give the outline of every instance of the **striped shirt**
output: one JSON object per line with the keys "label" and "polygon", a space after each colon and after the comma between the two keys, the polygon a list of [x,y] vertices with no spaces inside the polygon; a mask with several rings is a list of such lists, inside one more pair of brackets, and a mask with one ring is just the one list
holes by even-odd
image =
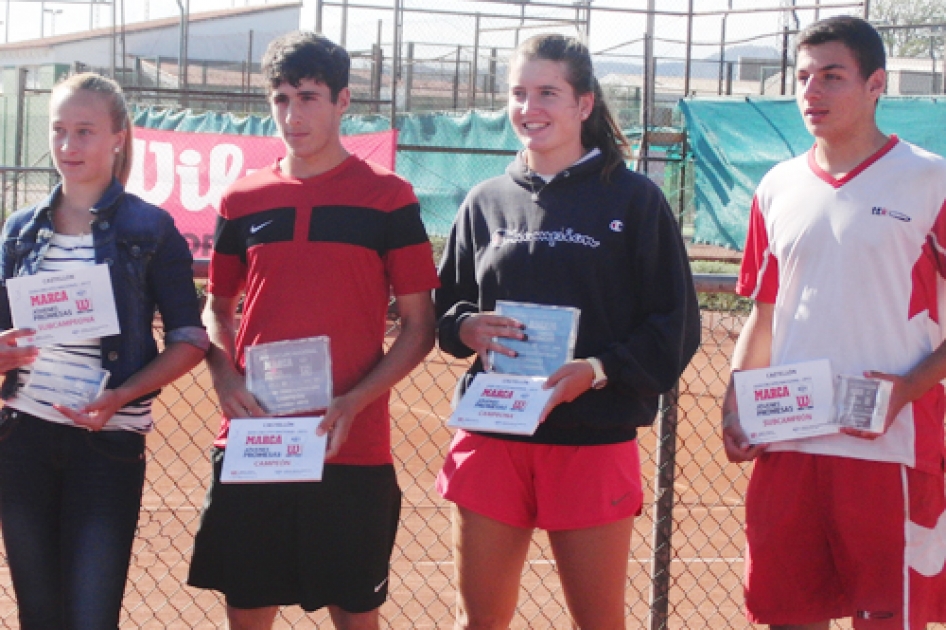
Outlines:
{"label": "striped shirt", "polygon": [[[39,267],[39,272],[57,272],[81,266],[91,266],[95,264],[95,254],[92,235],[71,235],[53,234],[47,252]],[[17,396],[6,402],[7,406],[49,421],[65,424],[75,424],[70,420],[52,407],[53,402],[36,392],[29,393],[23,389],[32,374],[28,365],[20,369]],[[101,369],[101,346],[99,338],[85,340],[41,348],[40,354],[42,358],[63,363],[78,363]],[[151,410],[152,398],[122,407],[107,423],[103,430],[127,430],[143,433],[149,432],[153,426]]]}

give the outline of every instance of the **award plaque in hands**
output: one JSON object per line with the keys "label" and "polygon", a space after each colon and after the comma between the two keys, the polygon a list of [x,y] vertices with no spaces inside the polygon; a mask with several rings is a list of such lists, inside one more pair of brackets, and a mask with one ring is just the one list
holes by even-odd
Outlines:
{"label": "award plaque in hands", "polygon": [[246,386],[267,412],[275,416],[281,416],[319,411],[327,408],[332,399],[332,376],[329,337],[321,336],[254,345],[246,347]]}
{"label": "award plaque in hands", "polygon": [[110,375],[110,371],[77,362],[64,359],[59,352],[50,357],[44,350],[30,367],[31,371],[23,391],[36,399],[42,400],[48,403],[59,404],[77,411],[94,400],[103,392]]}
{"label": "award plaque in hands", "polygon": [[495,314],[516,319],[526,327],[522,330],[528,337],[524,340],[505,338],[496,339],[499,343],[517,352],[516,358],[490,351],[491,371],[504,374],[547,377],[564,364],[572,360],[576,341],[580,309],[572,307],[543,305],[506,301],[496,301]]}
{"label": "award plaque in hands", "polygon": [[889,406],[890,397],[892,390],[892,383],[888,381],[864,377],[841,375],[838,377],[837,398],[837,419],[840,426],[879,434],[884,431],[884,424]]}

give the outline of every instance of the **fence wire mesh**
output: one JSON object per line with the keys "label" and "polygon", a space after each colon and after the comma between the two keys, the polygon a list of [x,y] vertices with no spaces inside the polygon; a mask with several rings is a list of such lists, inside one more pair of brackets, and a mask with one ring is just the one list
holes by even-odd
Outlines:
{"label": "fence wire mesh", "polygon": [[[744,468],[725,464],[717,434],[718,400],[723,390],[731,346],[743,319],[738,312],[706,312],[703,324],[704,345],[680,382],[678,455],[673,489],[678,498],[673,511],[674,535],[669,568],[669,627],[746,627],[741,612],[742,497],[745,484]],[[203,364],[165,389],[155,406],[157,429],[148,439],[149,456],[147,481],[122,615],[122,628],[223,628],[224,606],[218,595],[184,586],[194,534],[210,473],[208,453],[219,418],[209,374]],[[454,593],[450,506],[434,491],[434,480],[452,436],[445,424],[455,383],[467,364],[434,350],[393,392],[391,406],[394,458],[404,496],[401,523],[392,563],[390,599],[382,608],[384,628],[452,628]],[[547,538],[541,533],[535,537],[523,575],[520,603],[512,628],[571,628]],[[652,540],[655,466],[655,429],[643,429],[640,439],[646,494],[643,514],[637,519],[629,564],[627,615],[629,627],[648,624],[653,552]],[[17,628],[15,601],[4,554],[0,559],[0,628]],[[307,615],[292,606],[281,613],[278,628],[331,627],[326,613]],[[397,336],[397,322],[392,320],[388,340]]]}
{"label": "fence wire mesh", "polygon": [[[645,495],[644,510],[636,522],[628,568],[626,604],[628,627],[673,628],[749,628],[742,614],[743,499],[748,468],[726,463],[718,433],[719,405],[726,383],[730,353],[746,316],[745,304],[725,294],[703,295],[702,346],[681,379],[677,404],[671,479],[664,492],[656,493],[659,424],[641,431],[640,439]],[[215,593],[193,589],[184,584],[210,470],[208,454],[219,420],[216,397],[203,364],[165,389],[155,406],[156,431],[148,437],[149,462],[146,486],[124,603],[121,628],[225,628],[223,601]],[[434,491],[434,480],[453,434],[444,425],[457,379],[469,364],[434,350],[391,394],[393,455],[404,497],[399,533],[392,561],[390,599],[382,608],[383,628],[453,628],[454,592],[450,506]],[[572,629],[547,538],[540,532],[535,536],[522,577],[520,603],[511,628]],[[11,190],[14,169],[0,169],[5,215],[45,196],[56,173],[50,169],[16,170],[16,199]],[[16,605],[5,554],[0,549],[0,628],[17,628]],[[277,628],[332,627],[326,612],[307,615],[296,607],[288,607],[278,617]],[[667,576],[665,624],[652,623],[651,604],[654,576]],[[672,539],[661,544],[653,533],[659,502],[668,500]],[[391,321],[388,342],[398,333],[397,321]],[[719,281],[707,290],[720,291]]]}
{"label": "fence wire mesh", "polygon": [[[627,626],[650,626],[653,574],[668,574],[666,628],[748,628],[742,613],[743,498],[749,469],[726,463],[718,436],[719,402],[725,386],[732,347],[746,312],[723,305],[703,312],[703,345],[681,380],[677,409],[671,519],[673,534],[668,553],[653,547],[657,496],[658,428],[641,430],[640,441],[646,495],[643,512],[636,523],[628,569]],[[218,425],[217,401],[204,365],[167,387],[155,406],[156,430],[148,439],[148,475],[121,620],[121,628],[225,628],[223,602],[216,594],[183,585],[210,471],[208,452]],[[404,498],[400,528],[392,562],[390,599],[382,608],[383,628],[453,628],[454,594],[450,506],[434,491],[434,480],[452,436],[445,423],[455,382],[467,365],[435,350],[391,395],[393,453]],[[516,42],[540,31],[580,32],[579,3],[561,7],[531,7],[526,21],[523,7],[502,8],[495,2],[467,2],[467,16],[455,18],[419,11],[419,0],[406,1],[396,66],[398,111],[497,109],[505,104],[506,57]],[[785,26],[796,29],[794,10],[778,7],[763,14],[772,26],[761,34],[745,25],[756,18],[753,0],[728,2],[743,14],[700,13],[693,16],[691,51],[684,50],[688,24],[682,0],[661,4],[668,14],[657,16],[654,64],[660,79],[649,114],[648,127],[674,125],[672,103],[685,94],[778,94],[781,90],[781,58],[755,58],[752,49],[743,49],[745,59],[735,58],[731,47],[761,45],[781,51]],[[122,78],[133,101],[239,112],[266,112],[265,100],[249,93],[260,88],[258,64],[217,65],[190,59],[186,95],[178,91],[174,59],[130,59]],[[641,124],[644,56],[640,34],[645,31],[644,2],[595,1],[600,15],[620,19],[628,38],[607,46],[593,45],[601,23],[593,24],[591,46],[602,87],[625,128]],[[394,71],[390,17],[375,10],[351,8],[343,21],[341,2],[325,2],[327,34],[343,43],[358,31],[378,34],[375,45],[353,50],[352,91],[359,103],[352,113],[389,113]],[[511,628],[571,628],[547,538],[539,532],[534,539],[523,574],[519,606]],[[25,93],[21,156],[14,160],[16,93],[0,95],[4,119],[1,164],[48,165],[47,122],[48,95]],[[0,219],[44,197],[57,177],[50,168],[0,170]],[[692,169],[674,153],[651,160],[646,169],[661,185],[685,225],[692,216]],[[16,606],[5,555],[0,552],[0,628],[17,628]],[[307,614],[292,606],[281,612],[277,628],[332,627],[326,613]],[[806,22],[819,10],[858,12],[854,3],[822,2],[825,8],[799,13]],[[454,162],[453,181],[466,176]],[[495,173],[475,172],[475,182]],[[392,321],[389,342],[398,332]],[[425,158],[415,150],[410,160]]]}
{"label": "fence wire mesh", "polygon": [[27,207],[36,203],[48,196],[50,191],[59,180],[59,176],[55,169],[50,167],[16,168],[0,166],[0,224],[17,209]]}

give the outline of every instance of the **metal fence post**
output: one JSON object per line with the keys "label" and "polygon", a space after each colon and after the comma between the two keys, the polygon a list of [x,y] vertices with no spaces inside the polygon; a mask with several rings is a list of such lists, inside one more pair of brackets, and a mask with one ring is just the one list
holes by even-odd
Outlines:
{"label": "metal fence post", "polygon": [[655,508],[653,520],[652,547],[650,630],[666,630],[668,622],[669,612],[670,568],[672,557],[672,543],[675,465],[678,416],[679,384],[670,391],[661,396],[659,406],[655,485]]}
{"label": "metal fence post", "polygon": [[459,96],[460,74],[461,52],[462,46],[458,44],[456,52],[455,72],[453,80],[453,110],[456,111],[459,106]]}
{"label": "metal fence post", "polygon": [[16,116],[16,124],[14,142],[14,166],[23,166],[23,133],[26,125],[25,104],[25,96],[27,81],[28,69],[24,67],[20,67],[17,71]]}
{"label": "metal fence post", "polygon": [[405,70],[404,105],[404,111],[408,113],[412,111],[412,97],[414,70],[414,42],[407,42],[407,60]]}
{"label": "metal fence post", "polygon": [[476,93],[478,70],[478,61],[480,41],[481,21],[481,16],[478,12],[475,16],[474,40],[473,51],[470,68],[470,76],[468,90],[468,108],[472,110],[476,108]]}
{"label": "metal fence post", "polygon": [[[25,113],[25,95],[27,80],[28,68],[20,67],[17,72],[17,81],[16,123],[14,141],[14,166],[23,166],[23,139],[24,129],[27,123]],[[18,175],[14,175],[12,190],[12,202],[11,207],[15,209],[18,205]]]}
{"label": "metal fence post", "polygon": [[[373,113],[378,113],[380,107],[379,103],[381,96],[381,90],[383,70],[383,52],[380,43],[372,44],[372,65],[370,82],[372,103],[369,110]],[[379,22],[379,42],[380,40],[380,20]]]}

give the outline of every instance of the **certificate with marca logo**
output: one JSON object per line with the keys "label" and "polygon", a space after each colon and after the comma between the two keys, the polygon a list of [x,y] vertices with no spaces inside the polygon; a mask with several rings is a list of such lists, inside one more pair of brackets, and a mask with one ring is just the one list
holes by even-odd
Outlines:
{"label": "certificate with marca logo", "polygon": [[119,334],[120,330],[108,266],[100,264],[61,272],[43,273],[7,279],[7,284],[12,318],[15,328],[29,328],[37,331],[33,337],[23,339],[19,345],[49,346],[58,343],[72,342]]}
{"label": "certificate with marca logo", "polygon": [[739,409],[739,421],[751,444],[761,444],[838,433],[845,427],[876,433],[883,432],[892,384],[888,381],[845,375],[834,376],[829,360],[819,360],[737,372],[732,376]]}
{"label": "certificate with marca logo", "polygon": [[490,432],[523,435],[535,434],[542,413],[554,390],[543,387],[550,375],[573,358],[580,310],[572,307],[536,304],[501,300],[496,302],[495,313],[515,319],[523,325],[526,338],[522,340],[503,337],[495,340],[516,352],[516,357],[511,357],[493,351],[489,353],[490,372],[477,374],[458,404],[447,425],[451,427]]}
{"label": "certificate with marca logo", "polygon": [[733,376],[739,411],[739,417],[743,430],[751,443],[758,444],[836,433],[840,429],[832,423],[833,413],[833,377],[828,359],[768,368],[736,372]]}
{"label": "certificate with marca logo", "polygon": [[519,376],[490,373],[481,373],[476,376],[447,423],[450,427],[481,431],[526,435],[531,435],[536,431],[541,413],[552,394],[553,389],[543,389],[543,385],[547,379],[540,377]]}
{"label": "certificate with marca logo", "polygon": [[277,418],[247,418],[231,420],[221,474],[221,483],[253,483],[321,481],[328,435],[317,436],[316,429],[322,420],[322,416],[307,417]]}

